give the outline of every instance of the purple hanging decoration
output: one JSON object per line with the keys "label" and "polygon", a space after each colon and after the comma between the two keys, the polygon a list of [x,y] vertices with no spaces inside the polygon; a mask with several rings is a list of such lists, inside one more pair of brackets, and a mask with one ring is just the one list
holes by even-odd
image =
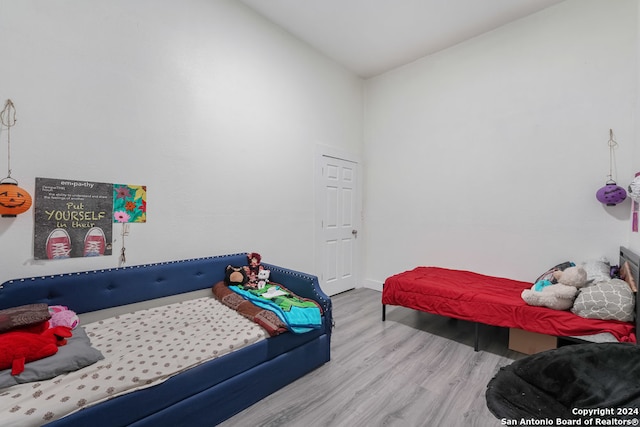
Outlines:
{"label": "purple hanging decoration", "polygon": [[609,180],[604,187],[600,188],[596,193],[596,197],[598,201],[609,206],[613,206],[618,204],[622,202],[627,198],[627,194],[625,189],[617,185],[615,181]]}
{"label": "purple hanging decoration", "polygon": [[596,197],[598,201],[608,206],[614,206],[624,201],[627,197],[627,193],[625,189],[617,185],[613,177],[615,166],[615,157],[614,150],[618,144],[614,139],[612,129],[610,129],[610,138],[608,142],[610,153],[610,168],[607,182],[606,182],[604,187],[600,188],[596,193]]}

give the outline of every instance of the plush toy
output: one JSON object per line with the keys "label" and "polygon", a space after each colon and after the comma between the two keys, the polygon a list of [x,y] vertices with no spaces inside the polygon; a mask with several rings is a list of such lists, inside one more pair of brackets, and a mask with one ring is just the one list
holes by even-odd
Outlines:
{"label": "plush toy", "polygon": [[59,305],[51,305],[53,306],[48,306],[48,310],[50,314],[52,314],[63,311],[68,310],[69,310],[67,306]]}
{"label": "plush toy", "polygon": [[238,267],[227,265],[225,272],[225,277],[224,282],[227,286],[232,285],[243,285],[247,283],[248,279],[246,271],[244,267]]}
{"label": "plush toy", "polygon": [[541,291],[543,287],[553,284],[558,283],[553,274],[566,269],[575,265],[576,264],[570,261],[566,261],[555,266],[548,270],[544,273],[534,282],[536,291]]}
{"label": "plush toy", "polygon": [[25,363],[41,359],[57,353],[58,347],[67,344],[66,338],[72,336],[71,329],[63,326],[58,326],[53,328],[49,328],[40,334],[20,331],[11,331],[0,334],[0,369],[7,369],[11,368],[11,375],[17,375],[24,371]]}
{"label": "plush toy", "polygon": [[265,269],[261,264],[261,255],[257,253],[253,252],[246,254],[249,262],[248,269],[249,282],[256,284],[258,280],[257,276],[260,270]]}
{"label": "plush toy", "polygon": [[58,326],[65,326],[71,329],[75,329],[79,323],[79,319],[75,312],[69,309],[65,306],[49,306],[49,311],[51,314],[51,318],[49,321],[51,328]]}
{"label": "plush toy", "polygon": [[260,271],[265,268],[260,264],[261,260],[261,255],[257,253],[253,252],[247,254],[249,264],[246,268],[248,279],[247,285],[254,288],[258,287],[258,281],[259,283],[258,275]]}
{"label": "plush toy", "polygon": [[577,295],[579,289],[587,283],[587,276],[586,271],[581,267],[573,266],[561,271],[554,271],[553,276],[556,283],[539,287],[537,282],[531,289],[523,290],[521,296],[526,303],[533,306],[542,306],[557,310],[566,310],[571,308]]}
{"label": "plush toy", "polygon": [[270,270],[263,269],[258,272],[258,284],[257,282],[258,289],[263,289],[266,285],[268,282],[270,274]]}
{"label": "plush toy", "polygon": [[66,310],[53,314],[49,322],[51,327],[64,326],[69,328],[73,330],[77,327],[79,323],[79,319],[75,312],[71,310]]}
{"label": "plush toy", "polygon": [[50,328],[50,324],[49,319],[44,321],[40,322],[30,325],[13,328],[5,332],[22,332],[29,333],[40,334]]}

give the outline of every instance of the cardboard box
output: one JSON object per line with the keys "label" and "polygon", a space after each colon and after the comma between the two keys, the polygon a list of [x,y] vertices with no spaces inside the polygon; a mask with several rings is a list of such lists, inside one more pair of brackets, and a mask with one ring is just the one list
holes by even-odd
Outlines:
{"label": "cardboard box", "polygon": [[526,331],[514,328],[510,328],[509,333],[509,343],[508,348],[525,354],[533,354],[548,350],[557,348],[558,342],[557,337],[548,335],[531,332]]}

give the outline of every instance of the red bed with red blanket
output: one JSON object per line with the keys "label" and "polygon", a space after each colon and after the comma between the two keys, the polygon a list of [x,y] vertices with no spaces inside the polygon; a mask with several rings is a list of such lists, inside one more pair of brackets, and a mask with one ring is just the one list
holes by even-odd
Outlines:
{"label": "red bed with red blanket", "polygon": [[531,288],[532,283],[484,275],[472,272],[435,267],[418,267],[412,270],[391,276],[384,283],[382,298],[384,321],[386,305],[395,305],[440,315],[489,325],[512,328],[561,337],[586,336],[608,332],[621,342],[636,342],[636,324],[612,320],[587,319],[567,311],[554,310],[546,307],[530,306],[521,297],[522,290]]}

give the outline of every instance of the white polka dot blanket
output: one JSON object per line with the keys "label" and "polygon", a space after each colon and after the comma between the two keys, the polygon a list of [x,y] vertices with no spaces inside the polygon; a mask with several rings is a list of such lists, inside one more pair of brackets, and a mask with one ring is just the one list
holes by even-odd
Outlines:
{"label": "white polka dot blanket", "polygon": [[0,390],[0,417],[3,426],[38,426],[92,405],[129,392],[158,384],[176,374],[205,362],[266,338],[267,334],[261,327],[221,303],[213,297],[205,297],[131,313],[84,325],[93,346],[102,352],[104,359],[88,367],[44,381],[21,384]]}

